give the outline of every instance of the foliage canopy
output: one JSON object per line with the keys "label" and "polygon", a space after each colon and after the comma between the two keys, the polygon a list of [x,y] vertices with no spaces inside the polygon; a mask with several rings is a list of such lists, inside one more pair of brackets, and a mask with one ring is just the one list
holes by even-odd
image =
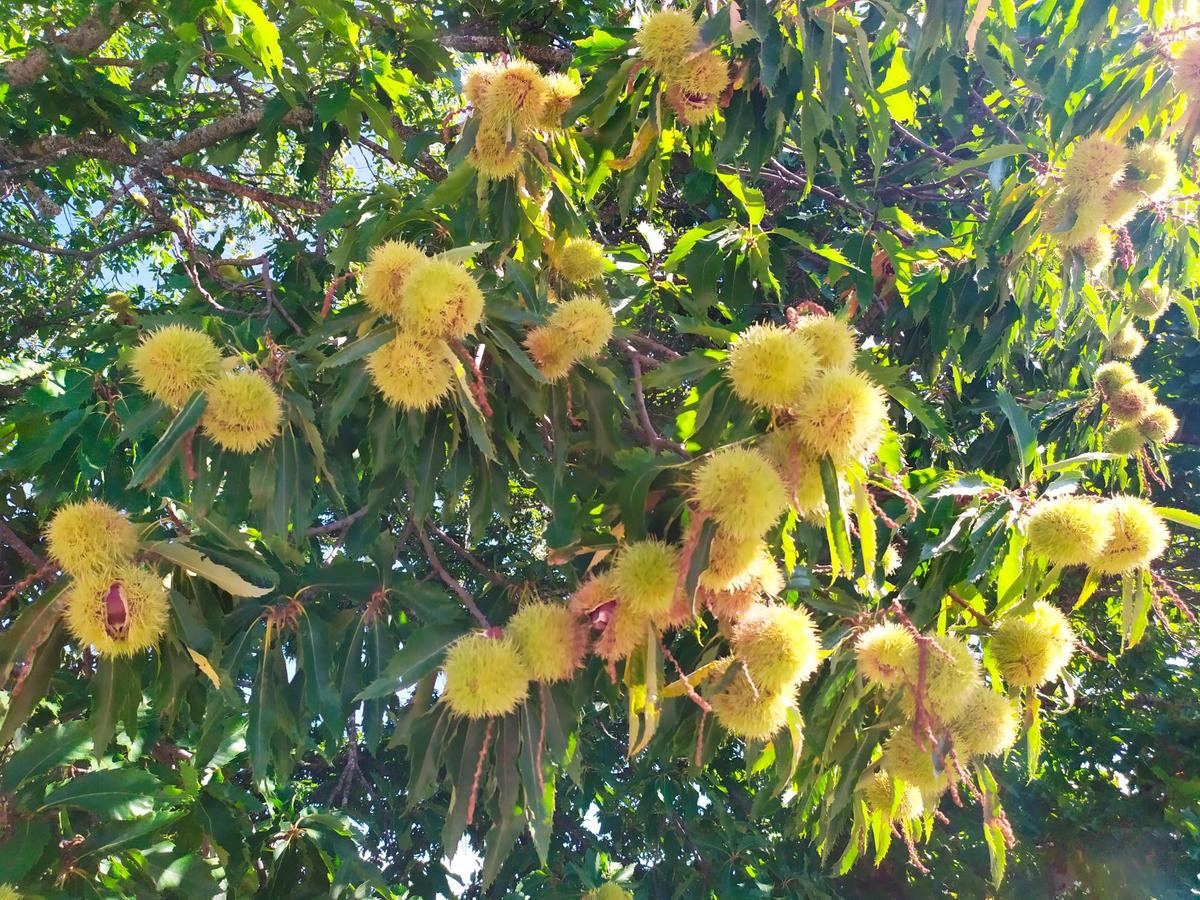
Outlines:
{"label": "foliage canopy", "polygon": [[[0,880],[26,896],[586,896],[699,897],[959,894],[1185,896],[1200,865],[1195,660],[1196,419],[1200,18],[1164,2],[740,0],[657,11],[598,1],[383,4],[345,0],[107,0],[14,7],[0,39],[0,265],[5,284],[0,419]],[[443,863],[463,846],[478,854],[464,887]]]}

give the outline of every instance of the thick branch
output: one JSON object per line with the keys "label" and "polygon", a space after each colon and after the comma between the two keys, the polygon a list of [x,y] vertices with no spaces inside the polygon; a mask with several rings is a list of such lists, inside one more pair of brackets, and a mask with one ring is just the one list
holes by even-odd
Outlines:
{"label": "thick branch", "polygon": [[38,554],[5,522],[0,519],[0,540],[11,548],[29,565],[36,570],[40,570],[46,567],[46,561]]}
{"label": "thick branch", "polygon": [[[0,147],[7,162],[3,177],[10,180],[20,175],[43,168],[59,159],[74,155],[103,160],[120,165],[143,168],[153,171],[164,171],[168,164],[217,144],[231,137],[256,129],[261,123],[264,113],[261,107],[217,119],[173,140],[146,143],[136,155],[128,150],[124,142],[115,138],[105,138],[92,134],[70,136],[56,135],[41,139],[23,148],[8,146]],[[300,127],[311,120],[312,111],[302,108],[293,108],[280,120],[283,127]],[[180,167],[174,174],[178,177],[192,177],[193,170]]]}
{"label": "thick branch", "polygon": [[0,231],[0,244],[9,243],[24,247],[35,252],[85,261],[93,260],[110,251],[164,231],[162,227],[146,227],[126,234],[119,238],[89,250],[79,250],[40,244],[7,231]]}
{"label": "thick branch", "polygon": [[[523,57],[541,65],[563,69],[573,58],[573,52],[569,49],[558,48],[525,41],[510,42],[506,37],[496,34],[479,34],[448,33],[437,36],[436,41],[445,47],[462,52],[475,53],[508,54],[515,48]],[[374,26],[399,32],[397,25],[380,16],[367,14],[366,19]]]}
{"label": "thick branch", "polygon": [[368,507],[364,507],[344,517],[323,525],[310,527],[305,533],[309,536],[318,536],[342,531],[352,525],[364,516],[368,511]]}
{"label": "thick branch", "polygon": [[633,343],[638,344],[651,351],[665,357],[670,360],[677,360],[682,358],[681,354],[669,347],[654,339],[640,333],[634,332],[628,335],[628,339]]}
{"label": "thick branch", "polygon": [[[70,55],[85,55],[97,49],[108,40],[130,10],[132,5],[116,4],[106,11],[98,9],[77,25],[53,37],[49,43],[53,48]],[[30,86],[41,78],[49,67],[51,54],[47,47],[36,47],[21,57],[8,62],[3,68],[4,77],[13,88],[20,89]]]}
{"label": "thick branch", "polygon": [[[481,53],[508,53],[511,48],[509,43],[504,37],[497,35],[448,34],[437,37],[438,43],[448,48],[464,52]],[[525,41],[518,41],[515,46],[522,56],[538,64],[558,68],[566,66],[572,58],[573,54],[570,50],[535,44]]]}

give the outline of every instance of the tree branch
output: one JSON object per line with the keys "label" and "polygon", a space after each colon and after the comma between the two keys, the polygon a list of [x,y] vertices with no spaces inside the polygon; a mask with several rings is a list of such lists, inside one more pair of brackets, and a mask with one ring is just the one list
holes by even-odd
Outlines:
{"label": "tree branch", "polygon": [[[215,178],[195,169],[178,167],[171,173],[167,173],[168,165],[182,158],[196,153],[229,138],[259,128],[264,114],[262,106],[211,121],[171,141],[148,142],[134,155],[118,138],[105,138],[92,133],[71,136],[55,135],[36,140],[22,149],[0,144],[3,157],[21,162],[10,162],[0,176],[3,180],[11,180],[29,172],[43,168],[64,157],[76,155],[141,169],[146,172],[161,172],[185,178],[195,178],[196,173]],[[285,114],[280,121],[281,127],[298,128],[311,121],[312,111],[297,106]]]}
{"label": "tree branch", "polygon": [[683,446],[661,437],[655,428],[649,415],[645,399],[642,377],[642,368],[639,353],[626,343],[624,348],[632,366],[635,407],[642,430],[653,448],[667,450],[685,456],[690,455]]}
{"label": "tree branch", "polygon": [[[498,34],[444,33],[434,39],[445,48],[471,53],[507,54],[515,48],[523,57],[541,65],[562,69],[573,59],[573,50],[553,47],[520,40],[511,43],[507,37]],[[365,18],[376,27],[399,32],[398,25],[378,15],[367,14]]]}
{"label": "tree branch", "polygon": [[[507,39],[500,35],[462,34],[446,34],[438,37],[437,41],[445,47],[463,52],[500,54],[510,52],[512,47]],[[557,68],[565,67],[572,60],[573,54],[571,50],[536,44],[526,41],[517,41],[516,48],[523,57],[541,65]]]}
{"label": "tree branch", "polygon": [[19,536],[12,529],[6,522],[0,519],[0,540],[10,547],[29,565],[36,570],[41,570],[47,565],[46,561],[37,553]]}
{"label": "tree branch", "polygon": [[[78,24],[50,39],[50,46],[69,55],[85,55],[97,49],[107,41],[132,9],[132,4],[122,4],[118,3],[105,10],[99,7]],[[28,87],[40,79],[48,69],[51,59],[50,50],[46,47],[35,47],[24,55],[5,64],[2,70],[6,81],[15,89]]]}
{"label": "tree branch", "polygon": [[990,617],[978,611],[968,602],[959,596],[953,591],[947,591],[948,598],[954,603],[973,615],[980,625],[991,628],[992,621]]}
{"label": "tree branch", "polygon": [[246,198],[265,206],[276,206],[312,214],[319,214],[325,211],[326,205],[322,203],[279,194],[257,187],[244,184],[200,170],[171,164],[162,166],[161,171],[163,175],[191,180],[205,185],[216,190]]}
{"label": "tree branch", "polygon": [[[434,157],[427,149],[419,152],[410,165],[430,179],[439,182],[447,177],[447,170]],[[359,144],[381,157],[397,164],[408,164],[401,160],[395,158],[387,148],[366,137],[359,137]],[[394,116],[392,123],[393,127],[401,137],[407,139],[416,133],[415,129],[401,124]]]}
{"label": "tree branch", "polygon": [[470,565],[496,585],[502,585],[506,582],[503,577],[489,568],[465,547],[433,523],[429,523],[429,530]]}
{"label": "tree branch", "polygon": [[462,342],[456,339],[449,340],[451,346],[463,361],[472,376],[472,392],[483,415],[488,418],[493,414],[493,410],[488,400],[482,371],[479,365],[466,349]]}
{"label": "tree branch", "polygon": [[638,344],[651,351],[672,360],[677,360],[682,358],[681,354],[669,347],[654,339],[642,334],[634,332],[629,334],[628,339],[633,343]]}
{"label": "tree branch", "polygon": [[32,251],[61,257],[89,261],[93,260],[110,251],[160,233],[167,229],[160,227],[146,227],[126,234],[119,238],[89,250],[79,250],[40,244],[8,231],[0,231],[0,243],[9,243],[24,247]]}
{"label": "tree branch", "polygon": [[332,280],[326,291],[321,309],[319,313],[319,318],[323,320],[328,316],[331,310],[333,301],[338,288],[348,280],[357,276],[357,272],[352,269],[339,275]]}
{"label": "tree branch", "polygon": [[[878,220],[872,211],[858,203],[831,190],[815,184],[803,173],[792,171],[777,160],[772,159],[759,173],[761,177],[800,189],[810,188],[811,192],[833,203],[850,208],[872,220],[871,231],[877,226],[882,226],[892,233],[907,246],[914,240],[910,234],[886,221]],[[735,167],[729,166],[727,168],[739,174],[746,174],[745,170],[739,170]]]}
{"label": "tree branch", "polygon": [[368,511],[368,507],[364,507],[346,516],[324,525],[314,526],[307,529],[306,535],[311,536],[318,536],[338,532],[344,530],[362,518]]}
{"label": "tree branch", "polygon": [[415,525],[416,534],[434,571],[438,576],[459,598],[471,614],[483,628],[492,628],[491,623],[476,603],[468,590],[452,575],[447,571],[434,550],[423,528],[419,525]]}

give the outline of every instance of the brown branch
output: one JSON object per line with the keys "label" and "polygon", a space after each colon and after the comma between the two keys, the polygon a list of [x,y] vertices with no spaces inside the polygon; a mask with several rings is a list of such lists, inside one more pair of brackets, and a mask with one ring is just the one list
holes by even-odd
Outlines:
{"label": "brown branch", "polygon": [[940,161],[951,166],[959,164],[962,160],[956,158],[938,149],[907,129],[899,121],[892,120],[892,129],[905,140],[930,154]]}
{"label": "brown branch", "polygon": [[[447,34],[437,37],[437,42],[448,48],[464,52],[506,54],[510,49],[510,44],[505,37],[498,35]],[[541,65],[559,68],[565,67],[572,60],[573,54],[570,50],[535,44],[527,41],[519,41],[516,46],[522,56]]]}
{"label": "brown branch", "polygon": [[[560,68],[565,67],[573,58],[573,51],[525,41],[510,42],[506,36],[498,34],[444,33],[433,38],[442,46],[462,52],[475,53],[509,54],[514,46],[522,56],[538,64]],[[400,25],[381,16],[372,14],[364,14],[363,18],[376,27],[403,33]]]}
{"label": "brown branch", "polygon": [[435,573],[459,598],[467,609],[480,625],[485,628],[491,628],[491,623],[476,603],[473,597],[457,579],[447,571],[436,553],[422,527],[415,524],[416,534]]}
{"label": "brown branch", "polygon": [[[214,145],[226,139],[259,128],[264,114],[263,107],[256,107],[218,119],[197,128],[174,141],[148,148],[148,154],[165,162],[177,160]],[[280,120],[280,128],[297,128],[308,124],[312,118],[311,110],[301,107],[296,107],[289,110]]]}
{"label": "brown branch", "polygon": [[[163,171],[166,165],[237,135],[257,129],[265,113],[260,106],[217,119],[170,141],[152,141],[140,148],[140,154],[132,154],[121,139],[101,137],[93,133],[78,135],[53,135],[38,140],[21,149],[5,145],[1,147],[6,158],[24,162],[8,165],[0,175],[0,179],[10,180],[22,174],[42,168],[62,158],[77,155],[150,171]],[[280,126],[291,128],[301,127],[311,121],[312,112],[304,108],[293,108],[280,119]],[[177,177],[187,177],[193,170],[181,168]]]}
{"label": "brown branch", "polygon": [[121,237],[89,250],[78,250],[41,244],[27,239],[11,232],[0,231],[0,244],[9,243],[24,247],[32,251],[60,257],[89,261],[96,259],[106,253],[137,241],[160,233],[166,229],[162,227],[146,227],[126,234]]}
{"label": "brown branch", "polygon": [[41,571],[48,563],[26,543],[6,522],[0,519],[0,540],[10,547],[32,568]]}
{"label": "brown branch", "polygon": [[[446,169],[427,149],[421,150],[411,162],[395,157],[389,149],[366,137],[359,137],[359,143],[377,155],[399,165],[408,165],[425,175],[432,180],[440,182],[449,175]],[[393,116],[391,124],[393,128],[400,137],[406,140],[417,134],[417,129],[400,121],[398,117]]]}
{"label": "brown branch", "polygon": [[279,194],[200,170],[172,164],[162,165],[161,171],[163,175],[194,181],[216,190],[251,200],[265,207],[275,206],[318,215],[326,210],[326,205],[322,203]]}
{"label": "brown branch", "polygon": [[[979,106],[987,117],[1004,132],[1006,137],[1014,144],[1024,145],[1025,141],[1015,130],[996,113],[974,87],[969,87],[971,97]],[[1030,150],[1025,150],[1026,155],[1030,158],[1031,164],[1037,172],[1043,174],[1048,170],[1048,166]]]}
{"label": "brown branch", "polygon": [[37,582],[44,579],[51,579],[57,567],[54,563],[46,563],[43,567],[14,583],[0,599],[0,614],[2,614],[9,601],[15,598],[23,591]]}
{"label": "brown branch", "polygon": [[427,524],[430,531],[470,565],[496,585],[502,585],[506,583],[503,577],[489,568],[465,547],[436,525],[431,522]]}
{"label": "brown branch", "polygon": [[626,344],[625,348],[632,368],[635,407],[640,424],[646,438],[654,449],[663,449],[685,456],[690,455],[684,447],[660,436],[652,423],[646,404],[642,376],[642,367],[639,354]]}
{"label": "brown branch", "polygon": [[660,648],[666,658],[671,662],[679,677],[683,681],[688,698],[694,703],[706,714],[712,711],[712,707],[695,689],[674,656],[670,652],[659,635]]}
{"label": "brown branch", "polygon": [[960,597],[953,591],[947,591],[947,595],[952,601],[963,609],[969,612],[977,619],[980,624],[990,628],[992,624],[991,618],[973,608],[967,601]]}
{"label": "brown branch", "polygon": [[[132,4],[117,3],[107,9],[99,8],[73,27],[51,38],[48,43],[57,51],[74,56],[85,55],[97,49],[108,40],[132,8]],[[5,79],[13,88],[19,89],[28,87],[37,81],[46,73],[51,61],[51,51],[46,47],[35,47],[24,55],[5,64],[2,71]]]}
{"label": "brown branch", "polygon": [[350,270],[334,278],[327,289],[325,294],[323,303],[318,317],[323,320],[327,318],[331,310],[334,297],[338,288],[348,280],[357,276],[356,271]]}
{"label": "brown branch", "polygon": [[489,417],[493,415],[493,410],[487,398],[485,385],[481,368],[459,340],[453,338],[449,343],[462,360],[472,375],[472,391],[483,415]]}
{"label": "brown branch", "polygon": [[[759,173],[760,177],[800,189],[809,189],[813,193],[831,202],[847,207],[872,220],[869,230],[873,231],[878,226],[882,226],[894,235],[906,246],[912,243],[913,237],[906,231],[885,221],[878,220],[870,209],[827,188],[817,185],[802,173],[790,170],[777,160],[772,160]],[[749,175],[748,171],[731,166],[725,168],[738,174]]]}
{"label": "brown branch", "polygon": [[682,358],[681,354],[669,347],[654,339],[642,334],[634,332],[628,335],[628,340],[636,344],[640,345],[644,348],[663,356],[670,360],[677,360]]}
{"label": "brown branch", "polygon": [[261,279],[268,306],[267,316],[272,306],[290,326],[297,335],[303,336],[304,332],[294,319],[284,308],[276,296],[273,280],[270,271],[270,256],[264,255],[261,259]]}
{"label": "brown branch", "polygon": [[311,527],[306,530],[306,536],[318,536],[343,531],[363,517],[368,511],[369,507],[365,506],[360,509],[346,516],[326,524]]}

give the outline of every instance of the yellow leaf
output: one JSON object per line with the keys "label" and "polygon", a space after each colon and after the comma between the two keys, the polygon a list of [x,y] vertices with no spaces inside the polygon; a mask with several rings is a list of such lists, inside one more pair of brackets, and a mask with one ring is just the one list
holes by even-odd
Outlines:
{"label": "yellow leaf", "polygon": [[259,597],[270,593],[271,589],[257,586],[247,581],[231,569],[215,562],[197,549],[181,541],[155,542],[148,545],[146,549],[163,559],[196,574],[235,596],[244,597]]}
{"label": "yellow leaf", "polygon": [[727,661],[718,659],[696,669],[684,679],[679,679],[663,688],[659,695],[664,698],[680,697],[688,694],[687,687],[689,683],[693,688],[711,679],[714,675],[724,671]]}
{"label": "yellow leaf", "polygon": [[631,169],[640,159],[650,147],[658,134],[658,129],[651,120],[647,120],[639,131],[627,157],[620,160],[608,160],[606,164],[611,168],[620,171]]}
{"label": "yellow leaf", "polygon": [[897,48],[894,54],[883,83],[879,88],[879,93],[886,105],[890,115],[894,120],[911,124],[916,121],[916,103],[911,90],[910,74],[905,61],[903,48]]}
{"label": "yellow leaf", "polygon": [[220,690],[221,686],[219,676],[207,658],[189,647],[187,649],[189,654],[202,673],[208,678],[215,688]]}

